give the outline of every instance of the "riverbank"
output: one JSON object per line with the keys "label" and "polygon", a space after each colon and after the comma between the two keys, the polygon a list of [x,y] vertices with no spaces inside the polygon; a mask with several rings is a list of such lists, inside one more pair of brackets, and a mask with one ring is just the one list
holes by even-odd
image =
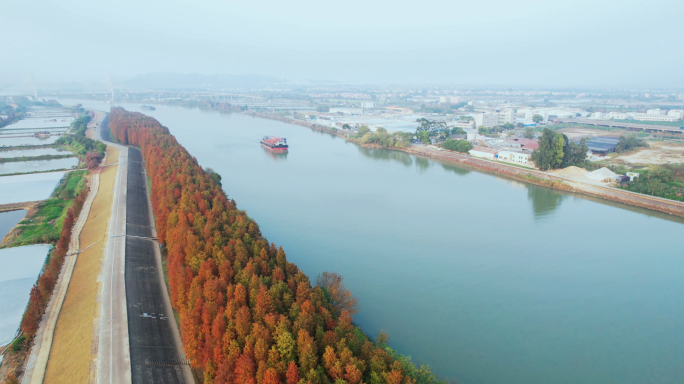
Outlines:
{"label": "riverbank", "polygon": [[[436,160],[440,162],[462,166],[480,171],[503,176],[524,182],[553,189],[585,195],[684,217],[684,203],[608,187],[594,185],[535,170],[521,168],[516,166],[494,161],[476,158],[466,155],[462,155],[455,152],[434,150],[420,146],[411,146],[407,148],[386,148]],[[252,112],[243,112],[247,115],[280,121],[305,127],[337,136],[358,145],[363,146],[350,138],[348,133],[342,130],[334,131],[328,127],[304,121],[268,114]]]}

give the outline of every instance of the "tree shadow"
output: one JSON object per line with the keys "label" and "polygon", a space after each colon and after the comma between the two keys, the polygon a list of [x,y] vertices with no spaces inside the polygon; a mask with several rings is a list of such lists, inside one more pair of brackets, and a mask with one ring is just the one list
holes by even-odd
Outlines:
{"label": "tree shadow", "polygon": [[557,210],[563,200],[566,196],[565,194],[554,191],[550,189],[527,185],[528,195],[528,199],[532,201],[532,206],[535,218],[542,218],[550,215]]}

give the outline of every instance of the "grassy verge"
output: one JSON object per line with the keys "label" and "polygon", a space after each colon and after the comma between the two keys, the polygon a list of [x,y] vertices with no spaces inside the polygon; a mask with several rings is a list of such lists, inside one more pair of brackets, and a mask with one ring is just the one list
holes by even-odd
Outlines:
{"label": "grassy verge", "polygon": [[28,214],[26,218],[17,225],[14,236],[8,235],[7,242],[2,246],[5,248],[32,244],[45,243],[53,243],[59,240],[62,229],[62,225],[68,209],[72,205],[74,197],[85,187],[85,177],[88,171],[75,171],[66,174],[50,198],[40,204]]}

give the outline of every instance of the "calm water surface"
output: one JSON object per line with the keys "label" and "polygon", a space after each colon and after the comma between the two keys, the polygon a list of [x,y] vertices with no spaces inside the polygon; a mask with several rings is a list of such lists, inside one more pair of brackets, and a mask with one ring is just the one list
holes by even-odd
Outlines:
{"label": "calm water surface", "polygon": [[28,161],[16,162],[0,163],[0,174],[6,174],[21,173],[41,171],[47,171],[59,169],[70,169],[78,164],[79,161],[77,157],[48,160]]}
{"label": "calm water surface", "polygon": [[[684,354],[684,257],[683,222],[664,215],[562,193],[387,150],[366,150],[331,136],[297,126],[235,114],[229,115],[159,105],[156,111],[144,111],[160,120],[205,167],[212,167],[223,176],[224,190],[257,221],[268,239],[284,247],[290,259],[312,277],[325,270],[340,272],[360,303],[360,313],[354,318],[370,336],[386,329],[393,348],[431,366],[437,374],[466,383],[684,383],[681,358]],[[276,156],[258,145],[263,135],[280,135],[288,138],[290,153]],[[124,105],[139,112],[138,105]]]}
{"label": "calm water surface", "polygon": [[14,210],[16,211],[0,212],[0,242],[7,234],[12,228],[24,218],[27,212],[26,210]]}
{"label": "calm water surface", "polygon": [[4,176],[0,177],[0,204],[6,204],[29,201],[35,201],[47,199],[51,194],[59,183],[65,173],[63,172],[51,172],[47,173],[31,174],[26,175]]}
{"label": "calm water surface", "polygon": [[7,345],[17,334],[22,317],[29,299],[31,289],[43,267],[46,257],[51,246],[42,244],[11,248],[0,249],[0,345]]}
{"label": "calm water surface", "polygon": [[28,157],[33,157],[47,155],[63,155],[70,154],[71,152],[63,150],[56,148],[35,148],[31,149],[14,149],[10,150],[6,149],[0,149],[0,158]]}
{"label": "calm water surface", "polygon": [[55,143],[60,136],[55,136],[35,138],[37,137],[4,137],[0,136],[0,147],[26,146],[51,144]]}

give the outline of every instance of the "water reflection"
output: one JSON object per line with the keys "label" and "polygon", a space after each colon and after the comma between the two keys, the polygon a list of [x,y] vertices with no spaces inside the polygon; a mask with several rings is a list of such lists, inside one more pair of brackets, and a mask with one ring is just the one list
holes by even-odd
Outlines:
{"label": "water reflection", "polygon": [[429,168],[431,161],[427,159],[419,157],[416,157],[415,160],[416,166],[422,171],[427,170],[425,169]]}
{"label": "water reflection", "polygon": [[564,194],[558,193],[550,189],[529,185],[527,185],[528,199],[532,201],[532,205],[535,216],[535,218],[542,218],[551,214],[559,207],[566,195]]}
{"label": "water reflection", "polygon": [[385,149],[381,149],[367,148],[358,146],[359,151],[366,157],[378,160],[391,161],[395,161],[400,163],[407,167],[413,166],[413,157],[406,153],[398,151]]}
{"label": "water reflection", "polygon": [[288,151],[282,152],[275,152],[268,149],[262,147],[264,152],[272,159],[275,161],[283,161],[287,159]]}
{"label": "water reflection", "polygon": [[444,164],[445,163],[440,163],[445,171],[452,172],[462,176],[469,174],[471,171],[467,169],[455,166]]}

